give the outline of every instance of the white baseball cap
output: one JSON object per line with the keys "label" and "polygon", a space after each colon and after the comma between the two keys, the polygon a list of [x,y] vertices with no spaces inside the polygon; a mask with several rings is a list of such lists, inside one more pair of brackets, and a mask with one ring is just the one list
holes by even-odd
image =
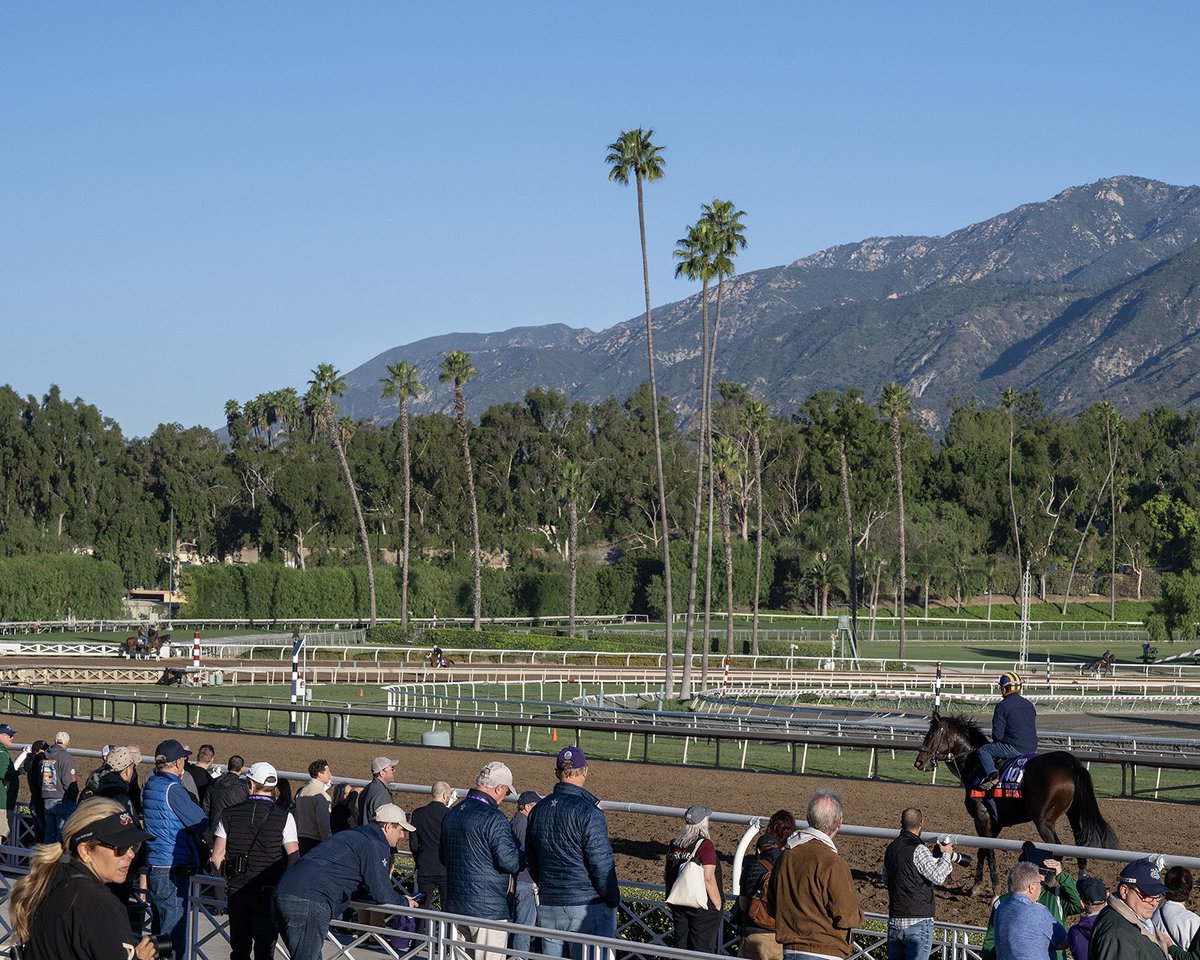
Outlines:
{"label": "white baseball cap", "polygon": [[278,781],[278,776],[276,768],[272,764],[265,762],[257,762],[250,767],[248,773],[249,779],[263,786],[271,787],[277,785]]}
{"label": "white baseball cap", "polygon": [[412,832],[416,829],[408,820],[404,811],[399,805],[392,803],[387,803],[379,806],[375,813],[375,822],[380,824],[385,823],[397,824],[407,831]]}

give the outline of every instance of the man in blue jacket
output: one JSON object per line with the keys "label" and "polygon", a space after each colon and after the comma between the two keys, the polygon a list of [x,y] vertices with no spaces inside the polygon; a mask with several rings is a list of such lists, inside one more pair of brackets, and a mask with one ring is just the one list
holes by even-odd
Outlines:
{"label": "man in blue jacket", "polygon": [[[481,769],[466,797],[448,811],[442,823],[441,849],[446,868],[446,912],[492,921],[510,921],[509,891],[513,878],[524,866],[508,820],[499,807],[500,802],[516,792],[511,771],[504,763],[492,761]],[[460,923],[458,932],[473,945],[467,952],[476,960],[503,960],[508,932]]]}
{"label": "man in blue jacket", "polygon": [[992,742],[979,747],[977,752],[983,771],[983,778],[979,785],[981,789],[992,790],[998,783],[997,760],[1013,757],[1027,753],[1035,753],[1038,748],[1038,738],[1036,726],[1036,710],[1033,704],[1021,695],[1021,680],[1015,672],[1006,672],[999,677],[998,685],[1002,698],[994,709],[991,727]]}
{"label": "man in blue jacket", "polygon": [[[530,814],[525,841],[529,868],[539,894],[538,925],[543,928],[611,937],[615,936],[616,910],[621,900],[605,817],[598,807],[599,800],[585,788],[589,767],[582,749],[573,746],[562,749],[556,758],[556,774],[558,781],[552,793],[538,803]],[[543,953],[550,956],[582,957],[582,947],[574,943],[565,954],[563,940],[543,939]]]}
{"label": "man in blue jacket", "polygon": [[360,886],[374,903],[416,906],[416,902],[394,889],[389,878],[394,855],[393,849],[405,832],[414,829],[399,806],[389,803],[377,808],[374,822],[337,833],[320,843],[283,874],[275,889],[272,905],[274,919],[292,960],[320,960],[323,945],[333,918],[342,914]]}
{"label": "man in blue jacket", "polygon": [[177,957],[186,956],[186,902],[190,880],[200,867],[199,839],[209,826],[204,813],[184,787],[181,777],[189,750],[176,739],[160,742],[155,751],[155,773],[148,780],[143,790],[142,801],[146,831],[151,835],[146,844],[148,898],[153,909],[153,930],[157,936],[169,936]]}

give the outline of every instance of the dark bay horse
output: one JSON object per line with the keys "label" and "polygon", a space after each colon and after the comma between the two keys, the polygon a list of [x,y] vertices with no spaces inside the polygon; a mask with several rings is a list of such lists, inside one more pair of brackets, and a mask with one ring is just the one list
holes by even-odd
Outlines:
{"label": "dark bay horse", "polygon": [[161,634],[151,631],[148,635],[130,636],[121,641],[118,651],[120,657],[128,659],[147,659],[153,656],[160,656],[161,647],[169,640],[170,633]]}
{"label": "dark bay horse", "polygon": [[[966,809],[971,816],[978,836],[996,838],[1006,826],[1032,822],[1043,842],[1060,844],[1054,825],[1065,812],[1072,829],[1077,846],[1118,849],[1118,839],[1099,811],[1091,775],[1069,751],[1053,751],[1031,758],[1026,765],[1021,798],[994,798],[996,817],[992,816],[985,799],[965,797]],[[989,740],[974,720],[966,717],[940,715],[935,712],[914,765],[924,772],[932,771],[938,762],[944,762],[965,787],[978,779],[981,771],[974,750]],[[971,893],[977,892],[982,884],[984,862],[987,862],[993,892],[1000,893],[994,850],[981,849]],[[1086,873],[1086,858],[1078,860],[1080,876]]]}

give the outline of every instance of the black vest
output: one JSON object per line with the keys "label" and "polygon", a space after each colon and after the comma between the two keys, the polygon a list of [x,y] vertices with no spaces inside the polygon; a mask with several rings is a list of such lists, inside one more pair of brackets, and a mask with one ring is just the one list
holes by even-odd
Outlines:
{"label": "black vest", "polygon": [[884,858],[889,896],[889,918],[932,918],[934,914],[934,901],[933,884],[919,873],[914,863],[914,850],[922,842],[906,829],[887,847]]}
{"label": "black vest", "polygon": [[[223,865],[227,879],[227,894],[232,900],[236,895],[248,896],[269,895],[269,890],[275,886],[287,866],[287,855],[283,849],[283,831],[289,814],[268,798],[260,799],[251,798],[225,809],[221,816],[226,832],[226,850]],[[234,877],[230,875],[232,865],[242,856],[246,858],[244,870]]]}

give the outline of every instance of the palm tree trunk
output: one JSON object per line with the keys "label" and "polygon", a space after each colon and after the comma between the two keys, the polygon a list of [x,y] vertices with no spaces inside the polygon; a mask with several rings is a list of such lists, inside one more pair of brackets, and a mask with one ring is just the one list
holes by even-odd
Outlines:
{"label": "palm tree trunk", "polygon": [[722,529],[725,565],[726,597],[726,657],[733,657],[734,650],[733,603],[732,531],[731,526],[732,497],[730,491],[722,491],[720,499],[720,506],[722,517]]}
{"label": "palm tree trunk", "polygon": [[411,471],[409,437],[409,413],[406,400],[402,399],[400,406],[402,462],[404,493],[402,543],[401,619],[403,628],[407,629],[409,621],[408,600],[409,572],[411,485]]}
{"label": "palm tree trunk", "polygon": [[717,291],[717,308],[712,333],[712,339],[707,352],[707,363],[702,378],[705,401],[704,429],[706,434],[706,442],[708,478],[706,553],[703,638],[704,652],[702,663],[702,681],[705,685],[707,681],[709,650],[710,652],[713,556],[714,538],[715,490],[712,463],[712,407],[711,390],[714,365],[716,341],[720,319],[723,280],[719,279]]}
{"label": "palm tree trunk", "polygon": [[1023,568],[1018,519],[1016,510],[1012,475],[1014,451],[1014,427],[1012,410],[1010,406],[1009,411],[1009,429],[1008,472],[1008,489],[1012,518],[1018,577],[1018,593],[1020,589],[1021,572]]}
{"label": "palm tree trunk", "polygon": [[1110,528],[1109,532],[1111,557],[1110,568],[1110,621],[1115,622],[1115,600],[1116,586],[1115,582],[1116,566],[1116,557],[1117,517],[1115,491],[1115,469],[1118,449],[1119,439],[1114,437],[1112,429],[1112,419],[1111,415],[1106,418],[1106,430],[1110,460]]}
{"label": "palm tree trunk", "polygon": [[1068,607],[1070,594],[1077,565],[1086,540],[1099,507],[1105,487],[1112,478],[1112,471],[1115,466],[1115,462],[1110,462],[1110,470],[1102,484],[1084,529],[1081,534],[1079,543],[1070,568],[1061,612],[1065,617]]}
{"label": "palm tree trunk", "polygon": [[838,443],[839,463],[839,478],[848,538],[849,564],[849,596],[851,611],[851,636],[857,646],[858,579],[857,575],[856,548],[852,517],[852,508],[849,487],[849,471],[845,448],[845,438],[840,438]]}
{"label": "palm tree trunk", "polygon": [[[647,250],[646,245],[642,175],[639,171],[636,177],[639,229],[643,268],[648,366],[648,371],[656,463],[660,520],[662,525],[665,633],[665,659],[664,692],[668,697],[674,693],[673,666],[673,592],[671,570],[669,525],[662,454],[662,448],[654,358]],[[684,670],[689,667],[685,659]]]}
{"label": "palm tree trunk", "polygon": [[898,414],[893,414],[891,422],[891,437],[892,441],[899,521],[899,572],[898,595],[899,636],[898,655],[902,659],[905,655],[905,611],[906,563],[906,540],[901,447],[900,419]]}
{"label": "palm tree trunk", "polygon": [[369,626],[374,629],[376,622],[376,588],[369,539],[361,506],[338,429],[331,404],[327,404],[326,415],[332,442],[338,457],[344,478],[348,486],[357,522],[360,540],[366,565],[369,593]]}
{"label": "palm tree trunk", "polygon": [[688,594],[684,647],[684,662],[680,696],[687,700],[691,695],[691,661],[694,654],[694,647],[699,551],[707,440],[705,425],[707,402],[704,388],[707,365],[708,338],[707,299],[707,278],[702,282],[702,337],[701,398],[698,436],[697,477],[694,507]]}
{"label": "palm tree trunk", "polygon": [[569,503],[568,512],[569,533],[568,538],[569,562],[569,637],[575,637],[576,621],[577,577],[577,550],[578,508],[573,496]]}
{"label": "palm tree trunk", "polygon": [[756,518],[755,570],[752,631],[752,655],[759,656],[759,611],[761,584],[763,520],[762,461],[761,440],[756,429],[753,436],[753,453],[755,462]]}
{"label": "palm tree trunk", "polygon": [[460,386],[456,382],[454,394],[455,411],[462,445],[468,495],[471,513],[473,552],[473,630],[481,631],[481,607],[482,567],[481,544],[476,495],[469,444],[469,430],[465,414],[465,403]]}

